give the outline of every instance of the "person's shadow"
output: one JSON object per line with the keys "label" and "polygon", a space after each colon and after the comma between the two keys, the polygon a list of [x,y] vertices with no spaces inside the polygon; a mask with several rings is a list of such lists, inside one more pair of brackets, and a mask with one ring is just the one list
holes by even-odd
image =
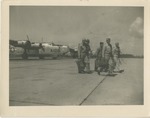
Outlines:
{"label": "person's shadow", "polygon": [[106,76],[114,77],[118,74],[114,73],[110,73],[112,74],[107,74]]}
{"label": "person's shadow", "polygon": [[121,70],[117,71],[114,71],[114,73],[123,73],[124,71],[125,70]]}

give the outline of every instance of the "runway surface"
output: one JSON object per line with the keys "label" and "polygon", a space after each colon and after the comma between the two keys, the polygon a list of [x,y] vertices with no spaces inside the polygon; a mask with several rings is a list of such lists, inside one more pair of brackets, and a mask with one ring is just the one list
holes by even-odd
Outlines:
{"label": "runway surface", "polygon": [[[144,81],[143,76],[143,59],[123,59],[121,67],[125,70],[123,73],[117,73],[115,77],[106,76],[106,73],[101,73],[104,74],[99,76],[95,71],[91,74],[78,74],[75,59],[42,60],[30,59],[32,60],[10,60],[10,65],[9,96],[9,102],[10,106],[41,106],[50,105],[54,106],[69,105],[78,105],[76,106],[83,105],[142,105],[144,101],[143,84]],[[94,70],[94,61],[95,60],[91,59],[91,70]]]}

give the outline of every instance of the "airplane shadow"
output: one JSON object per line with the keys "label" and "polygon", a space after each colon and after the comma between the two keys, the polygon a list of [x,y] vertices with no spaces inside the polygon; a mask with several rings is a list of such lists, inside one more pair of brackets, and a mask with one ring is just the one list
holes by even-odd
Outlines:
{"label": "airplane shadow", "polygon": [[111,73],[113,74],[107,74],[106,76],[114,77],[119,74]]}
{"label": "airplane shadow", "polygon": [[119,75],[115,73],[109,74],[106,72],[101,72],[100,75],[96,72],[98,71],[93,71],[95,72],[100,76],[106,76],[115,77],[117,75]]}

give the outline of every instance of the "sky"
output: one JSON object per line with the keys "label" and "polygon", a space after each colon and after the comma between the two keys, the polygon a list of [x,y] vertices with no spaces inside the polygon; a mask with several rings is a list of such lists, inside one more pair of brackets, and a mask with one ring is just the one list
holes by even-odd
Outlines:
{"label": "sky", "polygon": [[11,6],[10,9],[10,39],[17,40],[27,40],[27,35],[29,36],[30,41],[35,42],[54,42],[52,43],[67,45],[73,48],[77,47],[78,43],[80,43],[84,37],[90,39],[90,45],[92,50],[96,50],[102,40],[104,43],[107,37],[111,38],[111,42],[114,47],[115,42],[119,42],[122,53],[125,53],[137,55],[143,55],[144,41],[143,31],[144,31],[144,7],[136,7],[102,6]]}

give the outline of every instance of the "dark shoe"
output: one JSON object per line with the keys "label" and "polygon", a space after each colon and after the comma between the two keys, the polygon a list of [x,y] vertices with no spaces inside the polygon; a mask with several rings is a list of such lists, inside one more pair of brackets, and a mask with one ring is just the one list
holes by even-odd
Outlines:
{"label": "dark shoe", "polygon": [[121,73],[125,71],[123,70],[118,71]]}

